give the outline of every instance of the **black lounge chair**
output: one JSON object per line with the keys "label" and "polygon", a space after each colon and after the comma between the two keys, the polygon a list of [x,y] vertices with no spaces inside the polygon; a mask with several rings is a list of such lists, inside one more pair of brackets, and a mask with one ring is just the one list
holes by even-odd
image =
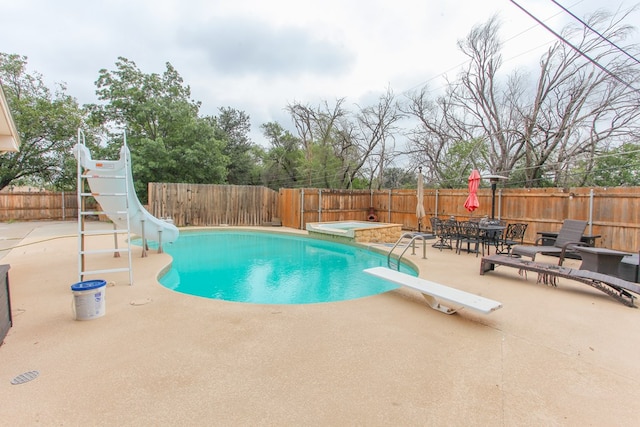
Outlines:
{"label": "black lounge chair", "polygon": [[565,219],[563,224],[553,245],[539,245],[543,238],[539,236],[534,245],[517,245],[512,248],[511,254],[514,256],[521,256],[530,257],[534,262],[536,254],[541,253],[551,255],[559,255],[559,260],[558,265],[562,265],[565,257],[568,252],[576,252],[572,249],[576,246],[588,246],[584,243],[580,241],[587,225],[587,221]]}

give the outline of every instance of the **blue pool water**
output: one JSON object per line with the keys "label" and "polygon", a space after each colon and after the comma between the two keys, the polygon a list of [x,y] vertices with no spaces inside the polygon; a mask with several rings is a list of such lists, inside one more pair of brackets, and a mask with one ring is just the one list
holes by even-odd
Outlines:
{"label": "blue pool water", "polygon": [[[348,300],[377,294],[395,289],[396,285],[363,273],[364,269],[377,266],[386,266],[386,256],[358,247],[303,237],[272,233],[233,231],[204,231],[206,232],[183,233],[175,243],[165,246],[164,250],[173,257],[172,269],[159,280],[162,285],[178,292],[214,299],[263,304],[302,304]],[[416,272],[402,265],[402,271],[416,276]]]}

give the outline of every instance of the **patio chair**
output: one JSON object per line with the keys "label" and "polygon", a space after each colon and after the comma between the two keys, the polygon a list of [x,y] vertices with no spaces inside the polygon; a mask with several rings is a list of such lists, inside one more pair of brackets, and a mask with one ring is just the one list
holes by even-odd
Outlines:
{"label": "patio chair", "polygon": [[468,253],[472,252],[471,246],[473,243],[474,247],[473,253],[474,251],[477,257],[481,247],[482,247],[484,256],[484,243],[483,238],[480,232],[479,224],[477,222],[469,221],[463,221],[458,223],[458,232],[455,238],[456,242],[456,250],[457,254],[460,254],[463,244],[466,243]]}
{"label": "patio chair", "polygon": [[480,231],[483,241],[483,256],[485,247],[489,255],[491,246],[494,246],[498,251],[498,245],[499,241],[503,238],[503,234],[507,226],[506,221],[497,219],[491,219],[484,222],[480,221]]}
{"label": "patio chair", "polygon": [[562,265],[565,257],[568,252],[575,253],[572,249],[576,246],[588,246],[581,241],[582,235],[587,225],[587,221],[565,219],[556,239],[553,245],[539,245],[543,238],[539,236],[534,245],[514,245],[511,251],[513,256],[523,256],[530,257],[534,262],[536,254],[541,253],[551,255],[559,255],[559,260],[558,265]]}
{"label": "patio chair", "polygon": [[452,239],[455,233],[456,225],[455,221],[448,220],[444,221],[436,217],[431,217],[430,220],[432,229],[432,233],[435,235],[437,240],[432,246],[441,250],[444,248],[449,249],[453,249],[452,243]]}
{"label": "patio chair", "polygon": [[512,247],[516,245],[522,245],[524,240],[524,236],[528,225],[527,223],[509,223],[503,235],[498,239],[497,244],[497,254],[504,254],[511,256]]}

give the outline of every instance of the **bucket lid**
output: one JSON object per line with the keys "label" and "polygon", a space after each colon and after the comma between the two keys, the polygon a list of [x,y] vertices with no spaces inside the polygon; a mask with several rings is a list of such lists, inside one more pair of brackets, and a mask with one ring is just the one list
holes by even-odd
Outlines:
{"label": "bucket lid", "polygon": [[84,281],[76,283],[72,285],[71,286],[71,290],[74,291],[83,291],[95,289],[101,287],[106,286],[106,281],[104,280],[90,280],[88,281]]}

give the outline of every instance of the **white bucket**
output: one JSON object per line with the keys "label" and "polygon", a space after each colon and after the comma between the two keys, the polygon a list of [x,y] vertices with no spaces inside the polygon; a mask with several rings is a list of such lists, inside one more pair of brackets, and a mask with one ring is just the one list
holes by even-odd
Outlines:
{"label": "white bucket", "polygon": [[105,315],[105,302],[106,280],[91,280],[81,282],[71,285],[71,289],[73,292],[73,311],[75,320],[91,320]]}

